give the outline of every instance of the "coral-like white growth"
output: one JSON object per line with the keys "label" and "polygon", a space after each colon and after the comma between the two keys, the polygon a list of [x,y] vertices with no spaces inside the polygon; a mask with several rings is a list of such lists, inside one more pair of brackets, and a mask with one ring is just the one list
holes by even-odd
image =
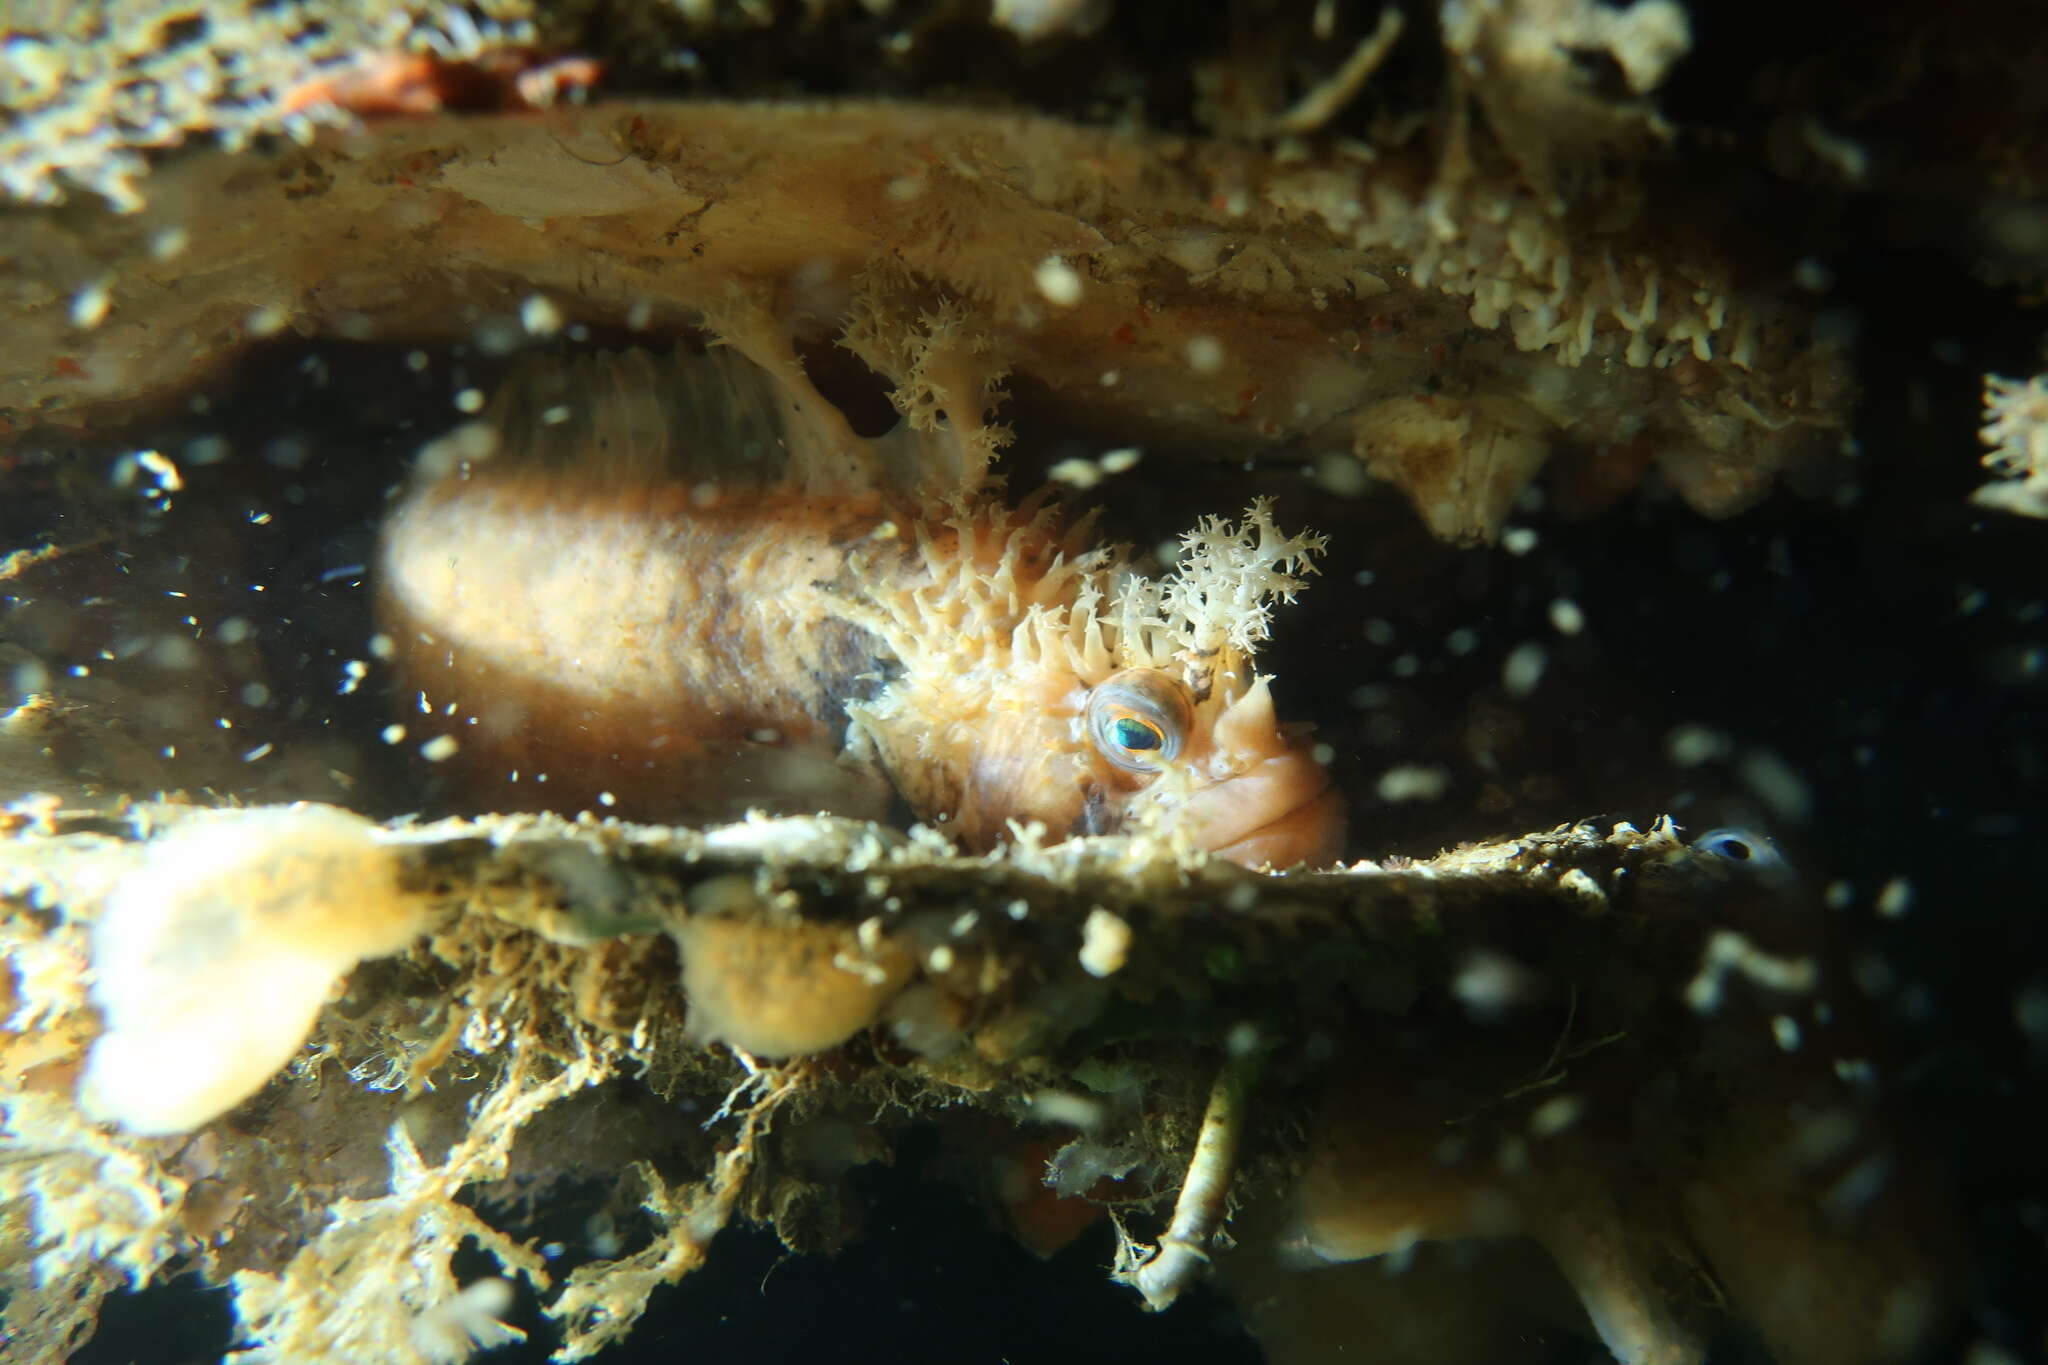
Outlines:
{"label": "coral-like white growth", "polygon": [[930,663],[945,657],[956,670],[972,667],[996,650],[1006,667],[1056,661],[1092,683],[1120,667],[1190,667],[1204,676],[1235,671],[1269,634],[1272,602],[1293,600],[1326,542],[1316,534],[1284,535],[1272,521],[1270,499],[1260,498],[1236,524],[1221,516],[1206,517],[1182,537],[1180,556],[1167,576],[1147,577],[1128,566],[1121,547],[1085,549],[1093,523],[1085,518],[1059,538],[1064,549],[1047,564],[1028,561],[1054,537],[1054,513],[1045,507],[997,515],[959,503],[944,522],[959,541],[941,545],[926,526],[916,527],[920,560],[933,582],[910,593],[876,592],[872,613],[858,617],[900,656]]}
{"label": "coral-like white growth", "polygon": [[989,466],[1010,439],[1009,427],[987,420],[999,404],[1008,365],[992,338],[975,328],[971,311],[957,300],[945,299],[930,307],[918,307],[900,296],[903,284],[884,271],[866,276],[851,308],[840,343],[881,373],[899,377],[890,401],[906,419],[905,432],[922,433],[927,439],[899,436],[914,445],[924,469],[920,482],[935,493],[974,492],[987,485]]}
{"label": "coral-like white growth", "polygon": [[361,959],[396,952],[421,931],[423,910],[399,885],[397,855],[363,818],[324,806],[220,814],[185,825],[160,841],[114,889],[94,932],[94,997],[107,1023],[84,1072],[80,1100],[87,1112],[150,1136],[188,1131],[221,1114],[262,1087],[299,1049],[336,982]]}
{"label": "coral-like white growth", "polygon": [[2048,517],[2048,373],[2024,381],[1986,374],[1984,384],[1985,419],[1979,437],[1989,449],[1982,464],[2005,478],[1979,489],[1973,499],[1981,505],[2029,516]]}
{"label": "coral-like white growth", "polygon": [[94,1263],[118,1269],[135,1288],[148,1283],[172,1257],[191,1251],[191,1240],[178,1216],[186,1183],[102,1128],[88,1123],[56,1094],[19,1092],[0,1097],[0,1148],[7,1156],[0,1164],[0,1202],[25,1207],[37,1286],[74,1281]]}
{"label": "coral-like white growth", "polygon": [[[525,1333],[496,1320],[510,1300],[504,1280],[483,1280],[461,1288],[450,1263],[459,1246],[471,1239],[505,1268],[543,1285],[548,1279],[539,1254],[503,1235],[453,1196],[482,1172],[499,1173],[516,1121],[502,1136],[478,1128],[437,1167],[425,1163],[402,1122],[393,1125],[385,1142],[392,1166],[390,1194],[375,1199],[334,1201],[328,1228],[299,1251],[279,1275],[243,1270],[233,1277],[236,1312],[250,1347],[229,1357],[240,1365],[277,1365],[297,1361],[376,1360],[401,1365],[453,1365],[479,1350],[522,1340]],[[582,1086],[589,1076],[574,1067],[530,1090],[517,1081],[494,1093],[477,1122],[500,1110],[537,1108]]]}
{"label": "coral-like white growth", "polygon": [[1243,520],[1234,525],[1224,517],[1205,517],[1182,538],[1182,552],[1170,576],[1156,580],[1130,575],[1117,584],[1110,613],[1119,631],[1121,647],[1131,662],[1210,659],[1227,649],[1247,655],[1269,636],[1271,605],[1276,600],[1291,602],[1313,569],[1310,559],[1325,548],[1325,539],[1312,533],[1284,536],[1272,520],[1270,499],[1256,499]]}

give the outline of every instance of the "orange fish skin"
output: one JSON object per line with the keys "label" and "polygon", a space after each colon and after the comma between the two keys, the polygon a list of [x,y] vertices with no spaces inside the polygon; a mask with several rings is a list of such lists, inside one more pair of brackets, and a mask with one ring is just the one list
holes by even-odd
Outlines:
{"label": "orange fish skin", "polygon": [[458,741],[458,768],[475,798],[502,808],[601,809],[643,820],[726,817],[749,807],[823,809],[871,819],[886,810],[887,791],[876,775],[839,765],[848,701],[871,693],[894,665],[871,635],[829,610],[830,585],[846,572],[847,550],[883,520],[877,504],[771,496],[701,508],[680,485],[592,486],[569,473],[525,470],[443,482],[412,493],[387,522],[381,547],[380,606],[384,632],[395,645],[409,710],[432,713]]}

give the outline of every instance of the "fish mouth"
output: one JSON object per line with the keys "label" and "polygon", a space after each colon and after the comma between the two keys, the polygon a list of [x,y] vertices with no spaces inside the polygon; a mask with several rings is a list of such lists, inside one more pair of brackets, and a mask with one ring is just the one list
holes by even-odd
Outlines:
{"label": "fish mouth", "polygon": [[1250,868],[1269,867],[1281,868],[1302,864],[1320,866],[1335,863],[1341,855],[1345,832],[1345,806],[1341,793],[1332,787],[1327,787],[1308,801],[1224,845],[1210,848],[1212,854]]}
{"label": "fish mouth", "polygon": [[1287,754],[1259,762],[1243,773],[1192,795],[1180,810],[1180,823],[1194,842],[1211,853],[1249,867],[1332,863],[1341,852],[1345,834],[1345,807],[1341,794],[1331,786],[1326,769],[1307,755]]}

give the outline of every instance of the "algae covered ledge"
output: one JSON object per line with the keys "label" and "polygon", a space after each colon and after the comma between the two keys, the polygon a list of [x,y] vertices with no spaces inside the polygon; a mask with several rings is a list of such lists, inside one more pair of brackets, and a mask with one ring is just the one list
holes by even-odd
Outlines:
{"label": "algae covered ledge", "polygon": [[[1616,1146],[1684,1161],[1695,1200],[1740,1188],[1739,1132],[1758,1117],[1725,1094],[1726,1070],[1771,1045],[1755,1011],[1823,989],[1811,946],[1753,939],[1754,879],[1658,829],[1575,827],[1410,864],[1273,878],[1146,840],[1098,840],[964,857],[930,836],[817,818],[761,819],[702,833],[536,816],[383,828],[323,807],[212,812],[143,806],[123,817],[20,819],[7,847],[8,957],[16,964],[7,1098],[11,1332],[28,1349],[61,1349],[111,1287],[184,1264],[232,1287],[246,1360],[322,1360],[345,1348],[392,1360],[447,1360],[521,1335],[501,1321],[519,1281],[562,1335],[554,1359],[585,1359],[630,1332],[653,1288],[694,1271],[730,1217],[765,1221],[794,1249],[815,1248],[844,1175],[922,1125],[994,1162],[1033,1133],[1051,1135],[1050,1191],[1010,1197],[1020,1237],[1055,1194],[1115,1218],[1126,1247],[1115,1272],[1159,1308],[1207,1269],[1227,1209],[1280,1208],[1295,1254],[1337,1263],[1420,1238],[1529,1234],[1554,1255],[1610,1348],[1629,1359],[1700,1359],[1706,1327],[1679,1284],[1714,1277],[1679,1244],[1820,1260],[1860,1294],[1933,1269],[1895,1233],[1770,1250],[1742,1220],[1665,1205],[1610,1159]],[[553,1188],[609,1180],[641,1229],[613,1254],[554,1270],[522,1220]],[[1775,1063],[1776,1085],[1822,1097],[1835,1078]],[[497,1262],[458,1281],[451,1258],[468,1239]],[[1398,1208],[1352,1192],[1388,1180],[1412,1189]],[[1448,1130],[1473,1156],[1446,1166],[1434,1155]],[[1403,1018],[1402,1041],[1375,1040],[1375,1019]],[[1659,998],[1635,989],[1646,978],[1677,983]],[[1655,1097],[1616,1103],[1662,1073]],[[1460,1057],[1449,1091],[1430,1069]],[[1424,1170],[1434,1212],[1412,1205]]]}

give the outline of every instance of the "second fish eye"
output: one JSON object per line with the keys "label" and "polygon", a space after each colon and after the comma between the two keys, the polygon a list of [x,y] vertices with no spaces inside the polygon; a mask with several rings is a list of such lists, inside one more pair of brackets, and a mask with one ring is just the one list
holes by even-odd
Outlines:
{"label": "second fish eye", "polygon": [[1100,753],[1116,766],[1134,772],[1152,771],[1179,755],[1190,723],[1190,709],[1184,690],[1169,677],[1153,669],[1128,669],[1111,676],[1091,692],[1085,716],[1088,733]]}
{"label": "second fish eye", "polygon": [[1730,862],[1748,864],[1760,870],[1782,870],[1788,867],[1787,861],[1769,838],[1752,830],[1737,828],[1716,828],[1699,836],[1692,842],[1695,848]]}

